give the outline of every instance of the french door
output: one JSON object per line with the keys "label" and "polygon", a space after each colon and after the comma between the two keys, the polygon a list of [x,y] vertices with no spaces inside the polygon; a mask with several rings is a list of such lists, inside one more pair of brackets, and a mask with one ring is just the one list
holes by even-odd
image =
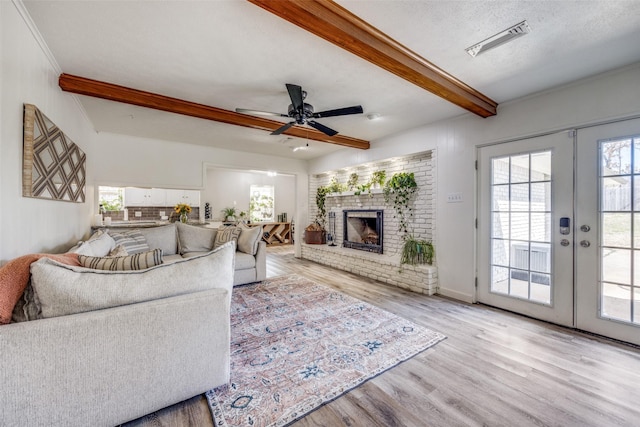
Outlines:
{"label": "french door", "polygon": [[480,302],[567,326],[573,326],[573,231],[571,225],[573,214],[573,138],[566,133],[547,136],[480,148],[478,165],[480,197],[478,215],[478,279],[477,298]]}
{"label": "french door", "polygon": [[576,227],[577,239],[576,252],[576,328],[640,345],[640,119],[621,122],[579,130],[577,134]]}
{"label": "french door", "polygon": [[530,316],[640,345],[640,119],[579,129],[576,134],[566,132],[526,140],[480,148],[478,173],[479,191],[478,218],[478,301]]}

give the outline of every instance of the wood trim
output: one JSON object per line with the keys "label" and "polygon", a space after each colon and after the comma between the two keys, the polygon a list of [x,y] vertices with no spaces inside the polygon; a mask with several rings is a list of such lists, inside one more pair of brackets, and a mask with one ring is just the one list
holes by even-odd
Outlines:
{"label": "wood trim", "polygon": [[346,50],[442,98],[482,117],[496,116],[497,103],[444,71],[331,0],[292,0],[284,1],[262,0],[247,0],[250,2]]}
{"label": "wood trim", "polygon": [[[268,131],[272,131],[282,126],[282,122],[235,112],[179,99],[86,78],[63,73],[59,77],[59,86],[64,91],[164,111],[214,121]],[[359,149],[369,149],[370,145],[368,141],[341,135],[336,135],[332,137],[314,129],[300,126],[292,126],[283,134]]]}

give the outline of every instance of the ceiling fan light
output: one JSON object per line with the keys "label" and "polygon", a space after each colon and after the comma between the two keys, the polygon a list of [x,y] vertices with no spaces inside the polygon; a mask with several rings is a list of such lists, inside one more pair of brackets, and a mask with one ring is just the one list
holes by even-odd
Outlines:
{"label": "ceiling fan light", "polygon": [[480,54],[520,37],[528,34],[531,30],[526,20],[525,20],[480,42],[473,45],[465,49],[470,56],[475,57]]}

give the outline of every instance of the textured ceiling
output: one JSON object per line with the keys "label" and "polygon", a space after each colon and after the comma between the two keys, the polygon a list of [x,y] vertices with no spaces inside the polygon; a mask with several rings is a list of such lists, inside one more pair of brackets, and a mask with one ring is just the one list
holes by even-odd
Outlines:
{"label": "textured ceiling", "polygon": [[[307,100],[317,111],[362,104],[365,114],[317,120],[345,135],[371,141],[428,123],[461,114],[465,111],[243,0],[193,1],[133,1],[23,1],[28,11],[63,72],[231,110],[237,107],[286,113],[289,100],[284,83],[300,84],[308,93]],[[454,76],[500,103],[554,87],[579,79],[640,61],[640,1],[440,1],[346,0],[339,4]],[[311,141],[309,150],[293,152],[290,147],[307,144],[304,139],[270,135],[266,132],[79,96],[96,130],[305,159],[321,156],[343,147]],[[466,55],[465,48],[525,19],[533,32],[475,58]],[[366,113],[381,113],[381,120],[368,121]]]}

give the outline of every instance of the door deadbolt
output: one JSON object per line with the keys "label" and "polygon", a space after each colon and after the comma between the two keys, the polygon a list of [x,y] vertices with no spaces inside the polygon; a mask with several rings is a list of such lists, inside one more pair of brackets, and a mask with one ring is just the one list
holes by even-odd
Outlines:
{"label": "door deadbolt", "polygon": [[580,246],[584,247],[585,248],[591,247],[590,246],[590,242],[587,240],[583,240],[580,242]]}
{"label": "door deadbolt", "polygon": [[585,224],[580,227],[580,230],[583,232],[589,232],[591,228],[590,227],[590,226]]}

